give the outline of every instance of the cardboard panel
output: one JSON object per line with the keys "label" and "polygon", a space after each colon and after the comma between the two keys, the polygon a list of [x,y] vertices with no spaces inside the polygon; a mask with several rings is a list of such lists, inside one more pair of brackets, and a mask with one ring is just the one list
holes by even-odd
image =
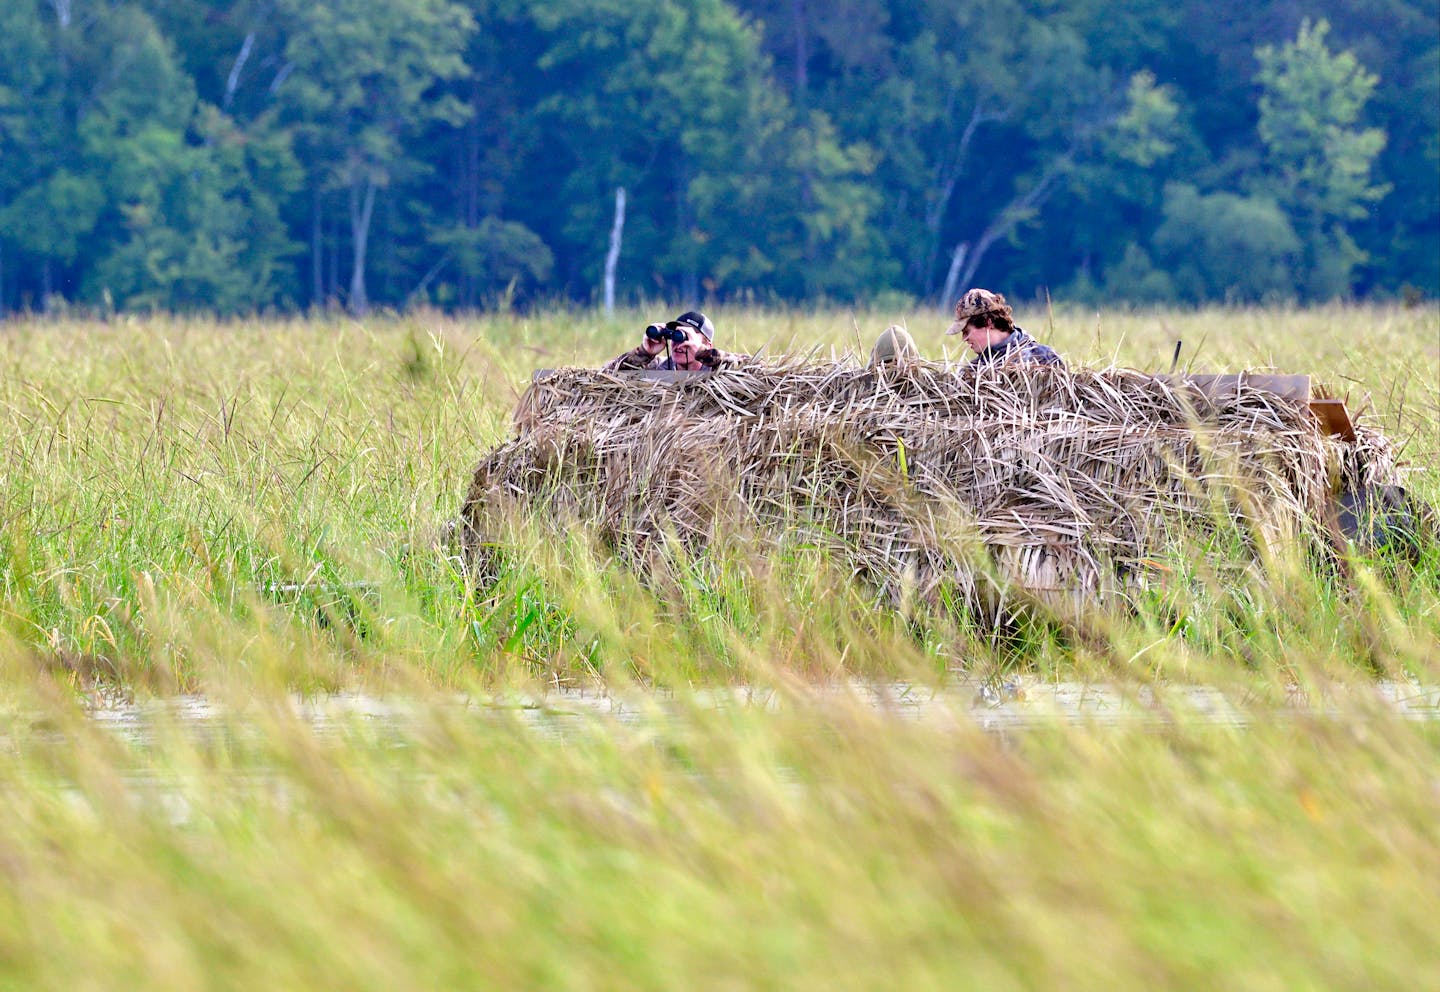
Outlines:
{"label": "cardboard panel", "polygon": [[1322,429],[1329,434],[1337,436],[1346,441],[1353,442],[1357,439],[1354,427],[1343,400],[1337,399],[1312,399],[1309,403],[1309,408],[1319,421]]}

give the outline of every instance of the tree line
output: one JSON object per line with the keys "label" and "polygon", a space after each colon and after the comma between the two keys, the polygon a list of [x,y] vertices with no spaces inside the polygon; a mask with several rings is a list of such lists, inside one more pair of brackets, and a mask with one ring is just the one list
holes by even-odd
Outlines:
{"label": "tree line", "polygon": [[73,306],[231,313],[425,305],[456,309],[602,300],[941,300],[976,282],[1012,293],[1153,303],[1440,296],[1440,4],[1435,0],[827,0],[12,0],[0,6],[0,312]]}

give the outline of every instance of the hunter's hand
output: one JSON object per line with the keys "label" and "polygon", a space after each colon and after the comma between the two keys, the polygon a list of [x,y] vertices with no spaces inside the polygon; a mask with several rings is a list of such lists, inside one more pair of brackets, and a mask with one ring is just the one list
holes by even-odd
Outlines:
{"label": "hunter's hand", "polygon": [[662,339],[654,339],[650,337],[648,333],[642,332],[642,337],[641,348],[645,354],[653,357],[660,354],[665,349],[665,341]]}

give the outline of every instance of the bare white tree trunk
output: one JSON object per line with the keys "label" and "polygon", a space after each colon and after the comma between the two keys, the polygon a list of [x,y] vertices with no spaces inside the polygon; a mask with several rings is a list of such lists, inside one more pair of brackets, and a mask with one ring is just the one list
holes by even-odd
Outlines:
{"label": "bare white tree trunk", "polygon": [[939,303],[942,310],[948,310],[953,303],[958,286],[961,268],[964,264],[970,248],[969,242],[959,242],[954,249]]}
{"label": "bare white tree trunk", "polygon": [[623,187],[617,187],[615,197],[615,207],[614,218],[605,265],[603,292],[605,316],[613,316],[614,304],[615,277],[621,246],[625,214],[626,192]]}
{"label": "bare white tree trunk", "polygon": [[368,300],[365,283],[366,254],[369,230],[377,188],[373,179],[367,177],[363,182],[363,196],[359,185],[351,184],[351,210],[353,253],[353,263],[349,302],[349,309],[355,316],[363,316],[368,310]]}
{"label": "bare white tree trunk", "polygon": [[286,62],[277,72],[268,88],[268,93],[272,96],[277,93],[288,77],[294,71],[294,63]]}
{"label": "bare white tree trunk", "polygon": [[241,48],[233,64],[227,79],[226,87],[222,103],[222,109],[229,110],[238,84],[240,75],[252,49],[256,34],[251,30],[245,37]]}

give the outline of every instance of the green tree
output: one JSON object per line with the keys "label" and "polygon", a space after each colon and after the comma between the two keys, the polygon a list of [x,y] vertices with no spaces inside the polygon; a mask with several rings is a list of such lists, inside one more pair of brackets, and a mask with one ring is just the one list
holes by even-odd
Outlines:
{"label": "green tree", "polygon": [[1181,120],[1178,94],[1173,86],[1159,85],[1150,71],[1142,69],[1130,79],[1124,110],[1102,136],[1093,155],[1075,163],[1066,194],[1061,197],[1046,228],[1047,239],[1058,247],[1047,258],[1053,268],[1078,266],[1071,292],[1092,299],[1096,273],[1103,270],[1106,295],[1156,303],[1167,297],[1166,283],[1149,276],[1150,258],[1142,248],[1161,211],[1163,188],[1178,148],[1194,140]]}
{"label": "green tree", "polygon": [[[431,232],[428,240],[444,249],[445,253],[429,275],[422,280],[417,290],[423,291],[431,278],[446,264],[452,264],[471,286],[504,287],[511,293],[521,283],[541,283],[549,277],[554,263],[553,254],[541,238],[522,224],[486,217],[473,226],[463,224],[444,227]],[[475,305],[473,297],[466,305]]]}
{"label": "green tree", "polygon": [[300,174],[285,142],[250,139],[215,108],[185,100],[192,105],[169,127],[157,115],[130,134],[105,113],[91,117],[82,133],[86,142],[113,155],[115,165],[108,173],[111,196],[118,205],[124,233],[112,251],[98,261],[88,281],[94,297],[110,294],[118,303],[133,308],[243,312],[277,302],[285,281],[286,259],[297,251],[280,221],[277,198],[297,187]]}
{"label": "green tree", "polygon": [[867,145],[843,143],[827,115],[817,111],[801,117],[779,93],[763,94],[773,105],[752,114],[744,139],[728,147],[729,168],[694,175],[688,191],[705,242],[706,290],[755,291],[790,299],[851,298],[862,296],[873,271],[879,243],[871,223],[880,201],[879,193],[867,181],[875,158]]}
{"label": "green tree", "polygon": [[[16,285],[33,285],[47,308],[56,287],[56,270],[71,267],[98,220],[105,201],[92,164],[85,161],[75,137],[75,122],[84,104],[83,80],[87,77],[94,17],[75,22],[69,7],[36,2],[7,4],[0,11],[0,252],[7,245],[13,250]],[[25,279],[19,268],[27,263],[39,269],[38,278]],[[5,273],[0,270],[0,306],[4,299]]]}
{"label": "green tree", "polygon": [[631,205],[621,262],[622,278],[633,287],[673,292],[692,302],[707,293],[760,288],[782,293],[820,291],[846,280],[842,273],[856,238],[864,238],[873,197],[860,180],[870,164],[864,147],[843,144],[824,116],[800,117],[774,85],[756,34],[724,0],[619,2],[550,1],[536,6],[533,15],[550,40],[539,66],[565,83],[539,105],[549,132],[559,137],[568,177],[561,187],[569,207],[563,237],[588,259],[582,271],[588,286],[596,286],[610,222],[615,187],[627,188]]}
{"label": "green tree", "polygon": [[197,101],[194,85],[153,20],[136,5],[43,4],[20,9],[7,6],[0,46],[25,46],[23,58],[0,60],[0,86],[19,95],[0,127],[0,153],[10,165],[0,183],[0,236],[16,247],[18,259],[38,267],[40,277],[27,280],[48,303],[56,271],[67,274],[66,290],[93,303],[109,297],[124,305],[236,311],[276,302],[290,245],[278,213],[278,201],[295,184],[294,163],[283,135],[240,132],[225,115]]}
{"label": "green tree", "polygon": [[405,197],[403,218],[417,225],[419,234],[397,231],[397,239],[415,245],[425,267],[417,282],[412,276],[407,298],[433,300],[471,310],[489,299],[523,300],[557,277],[556,259],[550,243],[556,237],[566,205],[553,194],[565,181],[536,106],[556,86],[535,65],[547,46],[524,0],[464,0],[476,24],[465,53],[466,75],[448,83],[444,90],[466,106],[466,116],[459,126],[434,121],[420,141],[434,167],[398,193]]}
{"label": "green tree", "polygon": [[1330,26],[1323,20],[1313,25],[1304,21],[1295,40],[1280,47],[1267,45],[1258,49],[1260,96],[1258,131],[1266,150],[1266,172],[1258,186],[1271,193],[1287,212],[1304,247],[1300,286],[1307,295],[1321,299],[1350,294],[1355,268],[1365,257],[1347,230],[1347,225],[1366,216],[1368,206],[1385,195],[1387,187],[1371,183],[1371,168],[1386,141],[1382,130],[1359,126],[1360,116],[1378,81],[1350,52],[1332,53],[1324,43]]}
{"label": "green tree", "polygon": [[901,263],[905,288],[932,299],[972,281],[997,246],[1019,245],[1023,231],[1047,225],[1046,207],[1084,164],[1105,153],[1104,136],[1130,113],[1129,80],[1092,65],[1083,36],[1045,9],[1015,0],[988,0],[960,5],[930,0],[903,9],[891,6],[892,45],[849,67],[829,87],[812,80],[849,140],[862,139],[877,153],[875,175],[883,195],[877,225],[888,255]]}
{"label": "green tree", "polygon": [[84,284],[91,299],[109,297],[132,307],[238,312],[276,302],[280,267],[293,248],[279,219],[277,200],[295,187],[298,177],[284,136],[242,133],[219,109],[198,102],[193,83],[150,18],[136,7],[114,8],[99,40],[114,71],[112,85],[94,94],[76,128],[76,140],[101,183],[107,206],[96,231],[101,240]]}
{"label": "green tree", "polygon": [[370,307],[365,274],[371,228],[378,191],[428,168],[423,157],[407,143],[433,121],[460,123],[466,111],[455,97],[435,95],[437,85],[466,73],[462,55],[475,22],[466,9],[446,0],[334,0],[321,4],[305,0],[278,0],[288,31],[284,52],[288,69],[278,90],[289,115],[298,123],[315,189],[340,189],[347,197],[351,258],[349,310],[362,315]]}
{"label": "green tree", "polygon": [[580,273],[588,287],[597,286],[616,187],[628,189],[630,207],[620,265],[621,281],[659,290],[669,288],[692,300],[698,296],[707,258],[714,259],[712,216],[694,201],[694,184],[734,169],[732,146],[738,134],[748,134],[745,109],[753,91],[757,50],[752,35],[722,0],[682,4],[669,0],[551,0],[536,5],[532,14],[548,40],[539,67],[565,85],[553,88],[538,108],[547,131],[556,135],[568,176],[561,187],[569,207],[562,234],[574,250],[589,256]]}
{"label": "green tree", "polygon": [[[1042,286],[1150,300],[1329,296],[1440,289],[1440,47],[1432,0],[1316,0],[1307,13],[1292,3],[1004,0],[430,0],[14,0],[0,5],[0,309],[15,302],[114,297],[121,305],[232,310],[343,298],[351,307],[424,298],[459,307],[549,293],[582,299],[596,291],[608,243],[617,185],[629,192],[619,279],[625,295],[854,298],[890,288],[931,295],[979,278],[1013,294]],[[293,256],[309,241],[308,281]]]}
{"label": "green tree", "polygon": [[[1281,206],[1264,194],[1247,196],[1224,192],[1203,194],[1190,184],[1172,184],[1165,189],[1164,219],[1154,235],[1156,258],[1169,275],[1176,295],[1193,303],[1216,298],[1232,302],[1260,302],[1289,296],[1302,252],[1302,243]],[[1144,256],[1132,253],[1115,278],[1131,279],[1151,293],[1163,292],[1164,284],[1150,277],[1144,268]],[[1124,286],[1116,285],[1115,292],[1125,294]]]}
{"label": "green tree", "polygon": [[1352,52],[1362,65],[1380,68],[1382,77],[1364,111],[1366,119],[1386,132],[1386,145],[1375,161],[1374,180],[1392,188],[1384,198],[1370,207],[1367,218],[1348,227],[1370,259],[1359,271],[1356,286],[1358,292],[1392,293],[1421,290],[1436,298],[1440,292],[1440,168],[1440,17],[1434,0],[1327,0],[1314,14],[1325,16],[1332,28],[1332,46]]}

